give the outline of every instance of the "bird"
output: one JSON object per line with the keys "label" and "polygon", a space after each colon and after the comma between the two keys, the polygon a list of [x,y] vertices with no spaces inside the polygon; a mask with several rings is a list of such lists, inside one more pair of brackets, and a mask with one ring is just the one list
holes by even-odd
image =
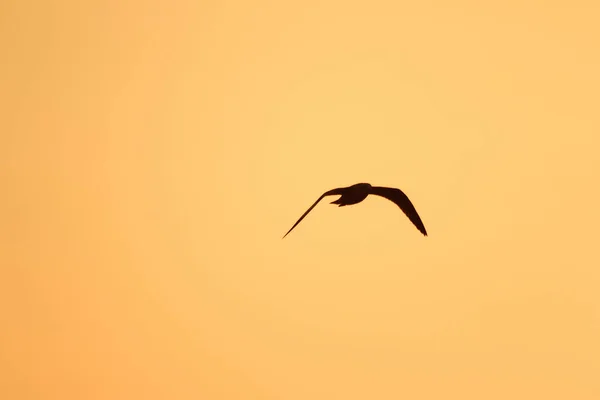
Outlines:
{"label": "bird", "polygon": [[397,205],[404,213],[414,225],[424,236],[428,235],[424,225],[414,206],[405,193],[397,188],[374,186],[368,183],[358,183],[347,187],[337,188],[327,191],[321,195],[311,207],[304,213],[283,237],[282,239],[286,237],[306,216],[325,196],[342,195],[338,199],[330,203],[341,207],[360,203],[370,195],[376,195],[388,199]]}

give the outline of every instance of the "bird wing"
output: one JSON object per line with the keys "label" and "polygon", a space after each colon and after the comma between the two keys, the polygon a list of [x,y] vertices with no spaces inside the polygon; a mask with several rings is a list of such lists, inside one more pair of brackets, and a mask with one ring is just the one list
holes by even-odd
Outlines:
{"label": "bird wing", "polygon": [[306,216],[324,197],[331,195],[341,195],[342,193],[342,189],[344,188],[337,188],[328,191],[322,194],[310,208],[302,215],[292,227],[284,236],[283,238],[289,234]]}
{"label": "bird wing", "polygon": [[423,235],[427,236],[427,232],[423,223],[415,208],[407,196],[399,189],[395,188],[381,187],[373,186],[370,193],[379,196],[383,197],[391,201],[397,205]]}

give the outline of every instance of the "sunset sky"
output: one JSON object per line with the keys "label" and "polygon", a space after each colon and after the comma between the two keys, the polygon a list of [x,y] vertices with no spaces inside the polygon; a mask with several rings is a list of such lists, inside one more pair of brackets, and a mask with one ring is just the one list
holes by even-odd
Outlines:
{"label": "sunset sky", "polygon": [[[596,1],[365,1],[59,1],[9,1],[0,6],[1,73],[0,196],[0,399],[330,400],[457,399],[463,400],[600,399],[600,4]],[[324,200],[282,241],[282,236],[323,191],[360,182],[401,188],[415,205],[430,235],[424,238],[393,203],[374,197],[354,206],[339,208]]]}

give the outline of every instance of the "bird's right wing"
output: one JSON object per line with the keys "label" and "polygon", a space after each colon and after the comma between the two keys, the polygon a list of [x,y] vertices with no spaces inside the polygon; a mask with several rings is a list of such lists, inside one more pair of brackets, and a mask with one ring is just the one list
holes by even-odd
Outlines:
{"label": "bird's right wing", "polygon": [[370,193],[379,196],[380,196],[389,200],[396,204],[423,235],[427,236],[427,231],[421,219],[414,206],[405,193],[399,189],[395,188],[373,186]]}
{"label": "bird's right wing", "polygon": [[282,239],[286,237],[306,216],[324,197],[331,195],[341,195],[342,193],[342,188],[337,188],[326,192],[320,196],[312,206],[303,214],[284,236]]}

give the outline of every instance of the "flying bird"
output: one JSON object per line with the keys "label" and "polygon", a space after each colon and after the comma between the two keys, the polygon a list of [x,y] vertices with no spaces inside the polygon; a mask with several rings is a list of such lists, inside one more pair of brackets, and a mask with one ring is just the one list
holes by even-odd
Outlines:
{"label": "flying bird", "polygon": [[348,187],[338,188],[330,190],[322,194],[310,208],[306,211],[283,237],[284,239],[307,215],[324,197],[334,195],[341,195],[341,197],[329,204],[336,204],[340,207],[360,203],[369,195],[375,195],[383,197],[391,201],[396,204],[423,235],[427,237],[427,232],[423,223],[415,208],[409,199],[400,189],[387,187],[373,186],[368,183],[359,183]]}

